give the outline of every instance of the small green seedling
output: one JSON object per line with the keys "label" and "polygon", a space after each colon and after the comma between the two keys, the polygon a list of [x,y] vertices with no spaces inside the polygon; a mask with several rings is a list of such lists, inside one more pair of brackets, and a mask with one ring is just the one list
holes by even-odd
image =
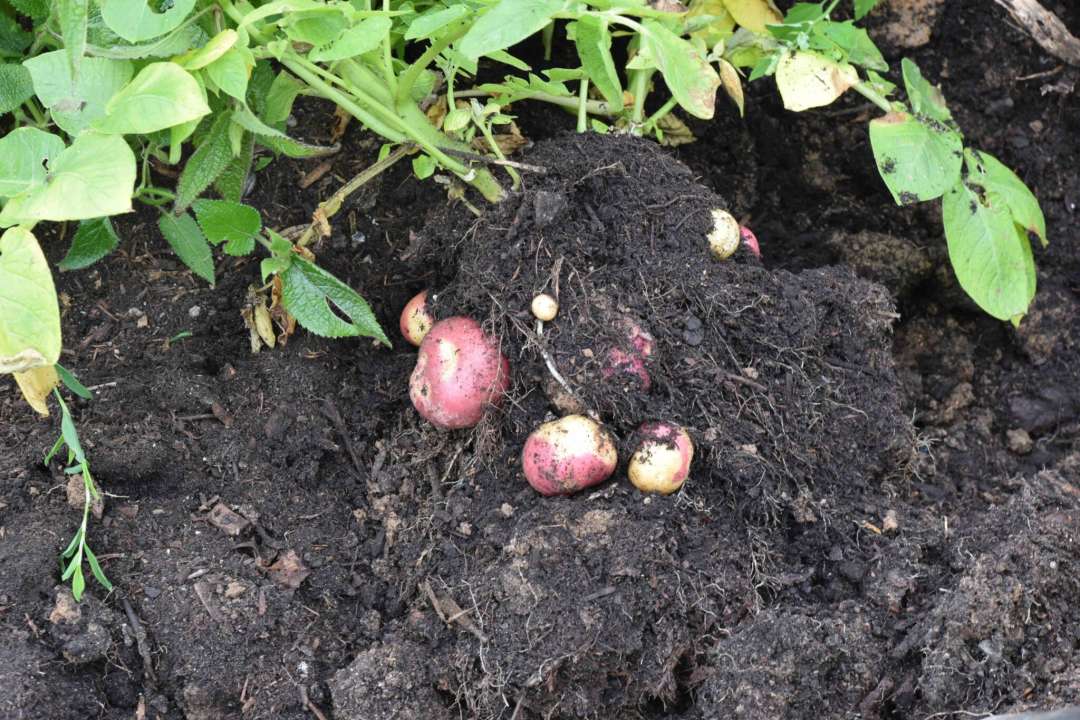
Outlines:
{"label": "small green seedling", "polygon": [[[73,597],[78,601],[84,593],[86,584],[83,572],[83,559],[88,564],[95,579],[107,590],[111,592],[113,587],[87,543],[87,536],[91,506],[102,497],[93,478],[73,420],[67,406],[57,389],[53,391],[61,411],[61,434],[45,457],[44,462],[46,467],[62,449],[67,448],[67,466],[64,474],[81,474],[84,488],[84,502],[81,525],[60,557],[61,581],[71,583]],[[79,396],[89,399],[92,394],[69,372],[57,364],[56,370],[64,384]]]}

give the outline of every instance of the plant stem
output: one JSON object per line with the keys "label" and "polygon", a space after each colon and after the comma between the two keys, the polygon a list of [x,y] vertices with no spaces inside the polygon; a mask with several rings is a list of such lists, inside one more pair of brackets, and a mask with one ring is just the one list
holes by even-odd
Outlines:
{"label": "plant stem", "polygon": [[649,117],[645,122],[643,126],[643,130],[647,130],[654,127],[661,119],[672,111],[677,105],[675,98],[671,98],[663,104],[663,106],[651,115]]}
{"label": "plant stem", "polygon": [[584,78],[580,81],[579,94],[579,98],[577,120],[577,132],[582,133],[586,132],[587,128],[588,115],[587,111],[588,91],[589,84],[588,79]]}
{"label": "plant stem", "polygon": [[[388,31],[382,42],[384,72],[387,85],[392,95],[397,95],[397,79],[393,67],[393,61],[391,51],[390,35]],[[383,10],[388,13],[390,9],[389,0],[383,0]]]}
{"label": "plant stem", "polygon": [[23,104],[36,123],[39,127],[43,127],[47,125],[48,121],[44,114],[43,110],[39,109],[36,101],[34,98],[30,98]]}
{"label": "plant stem", "polygon": [[460,21],[458,26],[444,35],[437,41],[432,43],[429,47],[417,60],[412,63],[400,77],[396,95],[397,104],[407,101],[410,93],[420,74],[430,64],[448,47],[454,42],[464,36],[470,26],[466,23]]}
{"label": "plant stem", "polygon": [[[581,104],[580,97],[561,97],[538,91],[524,94],[523,99],[537,100],[574,110],[578,109]],[[587,100],[585,104],[586,110],[590,115],[611,116],[617,115],[621,110],[615,109],[607,101]],[[457,98],[484,97],[496,96],[498,93],[477,89],[456,91],[455,95]]]}
{"label": "plant stem", "polygon": [[641,125],[644,119],[644,112],[645,102],[648,92],[648,85],[654,70],[639,70],[631,71],[631,82],[630,91],[634,98],[634,103],[631,115],[631,121],[635,126]]}
{"label": "plant stem", "polygon": [[878,93],[865,82],[860,82],[851,87],[852,89],[859,93],[872,102],[886,113],[892,112],[893,108],[890,102],[883,96]]}

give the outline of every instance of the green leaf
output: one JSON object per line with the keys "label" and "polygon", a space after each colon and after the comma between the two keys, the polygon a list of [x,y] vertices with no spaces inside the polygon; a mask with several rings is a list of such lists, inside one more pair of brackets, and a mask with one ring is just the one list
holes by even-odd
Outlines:
{"label": "green leaf", "polygon": [[855,26],[850,20],[846,22],[827,22],[819,23],[814,26],[814,32],[842,51],[847,61],[860,66],[874,70],[883,71],[888,70],[888,65],[880,51],[864,29]]}
{"label": "green leaf", "polygon": [[387,37],[392,25],[392,19],[386,16],[375,16],[363,20],[347,30],[331,43],[313,49],[309,54],[309,60],[316,62],[333,62],[350,58],[367,53],[377,48]]}
{"label": "green leaf", "polygon": [[195,220],[188,212],[178,216],[166,212],[160,218],[158,224],[160,230],[177,255],[194,273],[214,286],[215,282],[214,264],[210,246]]}
{"label": "green leaf", "polygon": [[67,253],[58,265],[60,270],[67,271],[81,269],[89,266],[106,256],[118,246],[119,239],[113,228],[111,221],[104,217],[84,221],[80,223]]}
{"label": "green leaf", "polygon": [[33,233],[21,228],[11,228],[0,237],[0,364],[5,372],[22,372],[37,367],[55,364],[59,358],[62,345],[59,306],[55,289],[47,261]]}
{"label": "green leaf", "polygon": [[916,64],[908,58],[904,58],[902,62],[902,73],[911,108],[916,116],[921,116],[935,120],[942,123],[952,124],[952,117],[940,89],[932,85],[924,77]]}
{"label": "green leaf", "polygon": [[214,187],[222,198],[229,201],[238,202],[242,199],[252,167],[254,144],[254,138],[251,133],[245,132],[241,141],[241,149],[240,154],[234,157],[226,168],[214,183]]}
{"label": "green leaf", "polygon": [[49,11],[49,0],[8,0],[11,6],[20,14],[30,18],[36,23],[40,23],[47,19]]}
{"label": "green leaf", "polygon": [[611,52],[611,36],[605,19],[592,15],[583,15],[574,26],[574,37],[578,55],[588,76],[607,101],[617,108],[621,108],[623,104],[622,85]]}
{"label": "green leaf", "polygon": [[408,24],[404,37],[406,41],[426,39],[434,35],[447,26],[468,15],[472,12],[471,8],[464,4],[457,4],[447,7],[434,9],[419,16]]}
{"label": "green leaf", "polygon": [[[85,590],[85,580],[80,563],[80,565],[76,566],[74,573],[71,578],[72,592],[72,596],[76,602],[80,601]],[[77,560],[81,560],[80,558],[76,558],[73,563]]]}
{"label": "green leaf", "polygon": [[[307,330],[321,336],[336,338],[358,336],[372,337],[389,347],[390,343],[377,321],[366,301],[348,286],[316,265],[296,255],[288,268],[281,275],[283,283],[283,305]],[[331,306],[345,315],[350,321],[345,320],[337,314]]]}
{"label": "green leaf", "polygon": [[58,376],[65,386],[72,392],[80,397],[89,400],[93,398],[91,391],[87,388],[68,370],[58,363],[54,366]]}
{"label": "green leaf", "polygon": [[721,84],[718,74],[699,50],[656,21],[648,20],[643,23],[644,33],[642,37],[643,44],[652,55],[672,95],[688,113],[702,119],[712,119],[715,107],[716,93]]}
{"label": "green leaf", "polygon": [[267,124],[274,125],[285,122],[291,113],[294,101],[307,86],[288,72],[282,71],[274,79],[267,94],[265,110],[262,114]]}
{"label": "green leaf", "polygon": [[938,123],[928,125],[904,112],[893,112],[870,122],[870,139],[876,162],[881,176],[897,203],[903,205],[932,199],[940,196],[959,181],[962,162],[962,140],[959,134]]}
{"label": "green leaf", "polygon": [[475,60],[494,51],[503,50],[529,37],[543,29],[550,22],[553,15],[563,9],[565,3],[561,0],[499,0],[494,6],[478,19],[458,44],[457,48],[461,54],[470,59]]}
{"label": "green leaf", "polygon": [[196,78],[174,62],[155,62],[144,67],[131,82],[114,95],[106,106],[106,116],[95,124],[103,132],[114,134],[148,134],[203,117],[210,112],[203,89]]}
{"label": "green leaf", "polygon": [[205,68],[206,73],[214,84],[228,95],[242,102],[246,101],[246,95],[249,78],[254,65],[254,59],[250,50],[246,48],[237,46],[232,48]]}
{"label": "green leaf", "polygon": [[316,157],[334,154],[340,150],[340,145],[336,144],[332,146],[315,146],[296,140],[269,126],[260,120],[246,107],[239,107],[233,114],[233,120],[242,127],[256,135],[259,143],[275,151],[294,158],[305,158]]}
{"label": "green leaf", "polygon": [[21,65],[7,64],[0,64],[0,116],[11,112],[20,106],[34,95],[32,79],[28,70]]}
{"label": "green leaf", "polygon": [[203,69],[221,57],[236,45],[239,39],[239,34],[231,28],[222,31],[209,40],[205,45],[181,57],[174,60],[190,71]]}
{"label": "green leaf", "polygon": [[348,25],[348,21],[343,13],[339,9],[328,6],[322,6],[309,10],[292,11],[285,14],[282,23],[287,35],[292,41],[306,43],[315,46],[322,46],[333,42],[340,36]]}
{"label": "green leaf", "polygon": [[175,29],[184,21],[195,5],[195,0],[174,0],[170,3],[162,3],[161,6],[169,8],[160,13],[151,8],[148,0],[100,0],[102,17],[106,25],[121,38],[134,43],[158,37]]}
{"label": "green leaf", "polygon": [[20,58],[32,42],[33,36],[22,28],[15,19],[0,11],[0,57]]}
{"label": "green leaf", "polygon": [[96,556],[91,551],[89,546],[84,546],[84,551],[93,575],[96,579],[106,590],[110,592],[114,589],[112,584],[103,571]]}
{"label": "green leaf", "polygon": [[432,176],[437,168],[437,162],[428,155],[421,154],[414,157],[411,162],[413,171],[417,178],[423,180]]}
{"label": "green leaf", "polygon": [[1024,232],[1036,235],[1044,246],[1048,244],[1045,220],[1037,199],[1031,191],[1015,173],[987,152],[970,149],[965,149],[965,162],[969,177],[969,182],[989,190],[1005,202],[1014,221]]}
{"label": "green leaf", "polygon": [[228,132],[231,121],[229,114],[220,114],[214,120],[209,133],[202,141],[188,160],[178,180],[174,212],[182,212],[211,185],[226,169],[233,158]]}
{"label": "green leaf", "polygon": [[225,243],[224,252],[234,256],[246,256],[253,251],[256,238],[262,228],[259,212],[253,207],[239,203],[222,200],[201,199],[195,202],[193,208],[198,222],[209,242],[216,246]]}
{"label": "green leaf", "polygon": [[70,67],[74,77],[78,77],[80,64],[86,48],[88,19],[88,0],[56,0],[56,4],[63,43]]}
{"label": "green leaf", "polygon": [[268,278],[275,274],[280,275],[291,266],[294,256],[292,243],[273,230],[268,229],[267,234],[270,239],[270,247],[271,257],[261,260],[260,267],[262,280],[265,284]]}
{"label": "green leaf", "polygon": [[47,166],[65,150],[62,138],[33,127],[21,127],[0,138],[0,197],[13,197],[44,184],[47,177]]}
{"label": "green leaf", "polygon": [[880,0],[854,0],[854,14],[855,20],[860,20],[872,11],[879,1]]}
{"label": "green leaf", "polygon": [[49,109],[56,124],[70,135],[77,135],[105,115],[107,102],[132,78],[133,66],[129,61],[85,56],[81,61],[78,78],[73,77],[67,55],[62,51],[52,51],[27,60],[22,65],[30,72],[35,92],[45,107]]}
{"label": "green leaf", "polygon": [[958,183],[943,197],[943,220],[951,263],[960,285],[984,311],[1001,320],[1013,320],[1026,313],[1036,290],[1036,276],[1030,243],[1025,235],[1015,224],[1007,204],[997,192],[985,189],[979,192],[963,183]]}
{"label": "green leaf", "polygon": [[11,199],[0,213],[0,226],[40,220],[62,221],[88,219],[130,212],[136,174],[135,156],[123,138],[86,133],[76,138],[72,144],[49,163],[49,173],[45,183]]}

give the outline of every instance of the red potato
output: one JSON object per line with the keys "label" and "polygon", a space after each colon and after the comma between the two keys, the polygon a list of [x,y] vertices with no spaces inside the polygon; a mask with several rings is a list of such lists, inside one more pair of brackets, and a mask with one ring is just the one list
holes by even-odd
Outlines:
{"label": "red potato", "polygon": [[640,441],[628,464],[628,475],[631,483],[641,491],[649,493],[671,494],[681,488],[688,475],[694,452],[692,440],[685,429],[675,424],[664,422],[650,422],[642,425],[636,433]]}
{"label": "red potato", "polygon": [[646,360],[653,355],[654,339],[651,334],[644,330],[635,322],[625,317],[620,324],[626,335],[631,348],[629,352],[619,348],[613,348],[608,350],[604,364],[601,369],[602,378],[607,379],[620,374],[628,374],[636,377],[644,391],[648,391],[651,387],[651,379],[646,366]]}
{"label": "red potato", "polygon": [[522,454],[522,464],[525,476],[531,486],[543,495],[569,495],[602,482],[612,475],[617,465],[617,452],[614,440],[608,431],[598,423],[583,415],[569,415],[558,420],[542,424],[526,440]]}
{"label": "red potato", "polygon": [[606,361],[601,370],[601,374],[604,379],[608,379],[616,375],[627,374],[637,378],[642,390],[647,391],[651,388],[651,379],[643,359],[640,355],[627,353],[617,348],[613,348],[608,351]]}
{"label": "red potato", "polygon": [[747,226],[740,226],[740,235],[742,240],[742,244],[746,246],[756,257],[761,258],[761,253],[758,241],[754,233]]}
{"label": "red potato", "polygon": [[428,290],[424,290],[412,298],[405,306],[400,317],[400,331],[404,338],[414,346],[420,346],[424,338],[436,322],[427,305]]}
{"label": "red potato", "polygon": [[500,351],[496,340],[485,333],[478,322],[468,317],[451,317],[435,323],[421,343],[416,365],[410,380],[410,398],[417,411],[432,424],[445,429],[471,428],[480,422],[488,406],[499,406],[510,384],[509,361]]}

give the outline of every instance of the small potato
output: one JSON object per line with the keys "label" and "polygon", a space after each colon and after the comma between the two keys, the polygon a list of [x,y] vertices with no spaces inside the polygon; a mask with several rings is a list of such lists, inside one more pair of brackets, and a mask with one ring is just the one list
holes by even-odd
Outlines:
{"label": "small potato", "polygon": [[738,248],[740,241],[740,227],[738,221],[727,211],[720,209],[712,210],[713,227],[707,236],[710,250],[714,257],[721,260],[729,258]]}
{"label": "small potato", "polygon": [[522,454],[522,464],[525,476],[531,486],[543,495],[568,495],[603,482],[614,472],[617,464],[617,451],[613,438],[603,426],[587,417],[579,415],[571,415],[543,424],[530,434],[525,443]]}
{"label": "small potato", "polygon": [[541,293],[534,297],[531,303],[531,310],[533,315],[541,321],[548,322],[554,319],[558,312],[559,306],[555,298],[545,293]]}
{"label": "small potato", "polygon": [[759,244],[756,236],[751,229],[745,226],[740,226],[740,232],[742,244],[746,246],[757,258],[761,259],[761,253]]}
{"label": "small potato", "polygon": [[435,321],[427,306],[427,299],[428,291],[424,290],[408,301],[401,314],[399,323],[401,333],[406,340],[413,345],[419,347],[425,337],[434,325]]}
{"label": "small potato", "polygon": [[476,426],[489,406],[499,406],[510,384],[509,360],[500,352],[497,341],[484,332],[479,323],[468,317],[451,317],[435,323],[421,343],[416,365],[410,380],[410,398],[417,411],[432,424],[445,429],[458,429]]}
{"label": "small potato", "polygon": [[681,488],[688,475],[694,452],[693,442],[685,429],[672,423],[662,422],[648,422],[639,427],[636,436],[639,440],[628,466],[628,475],[631,483],[641,491],[649,493],[671,494]]}

